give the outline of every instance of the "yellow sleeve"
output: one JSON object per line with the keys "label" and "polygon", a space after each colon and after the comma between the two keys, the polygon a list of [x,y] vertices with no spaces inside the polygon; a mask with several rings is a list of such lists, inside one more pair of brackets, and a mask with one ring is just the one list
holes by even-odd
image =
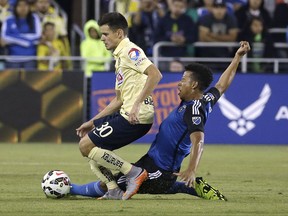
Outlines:
{"label": "yellow sleeve", "polygon": [[[48,53],[48,47],[46,45],[40,44],[37,47],[37,57],[44,57],[49,55],[47,55]],[[47,62],[49,61],[45,60],[38,60],[37,69],[40,70],[48,70],[49,67]]]}
{"label": "yellow sleeve", "polygon": [[47,46],[42,44],[39,44],[37,47],[37,55],[38,57],[42,57],[47,55]]}
{"label": "yellow sleeve", "polygon": [[62,41],[58,40],[60,53],[60,56],[66,56],[66,52],[64,44],[63,45]]}

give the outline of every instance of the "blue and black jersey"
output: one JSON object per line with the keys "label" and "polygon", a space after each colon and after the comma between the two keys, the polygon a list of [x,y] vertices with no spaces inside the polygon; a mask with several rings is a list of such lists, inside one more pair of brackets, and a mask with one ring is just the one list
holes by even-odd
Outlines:
{"label": "blue and black jersey", "polygon": [[148,152],[149,157],[153,159],[156,165],[160,168],[167,171],[179,171],[182,162],[185,157],[190,154],[190,151],[192,144],[190,140],[190,134],[197,131],[201,131],[204,132],[204,127],[209,115],[212,111],[213,107],[220,97],[219,91],[214,87],[212,87],[206,92],[200,100],[182,101],[179,106],[170,113],[166,119],[162,122],[160,126],[159,131]]}

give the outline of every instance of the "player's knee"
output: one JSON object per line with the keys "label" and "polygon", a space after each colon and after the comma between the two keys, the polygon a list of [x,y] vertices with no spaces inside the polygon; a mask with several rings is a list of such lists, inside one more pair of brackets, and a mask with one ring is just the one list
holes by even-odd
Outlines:
{"label": "player's knee", "polygon": [[88,137],[83,137],[79,142],[79,149],[83,157],[88,157],[89,154],[93,147],[94,149],[95,145],[88,139],[86,138]]}
{"label": "player's knee", "polygon": [[100,188],[104,191],[107,191],[108,190],[107,185],[103,182],[101,180],[100,184]]}

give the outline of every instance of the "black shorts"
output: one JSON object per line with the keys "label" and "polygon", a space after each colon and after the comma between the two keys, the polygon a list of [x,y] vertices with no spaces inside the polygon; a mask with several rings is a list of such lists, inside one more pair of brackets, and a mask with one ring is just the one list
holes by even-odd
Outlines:
{"label": "black shorts", "polygon": [[[136,166],[146,169],[149,175],[148,179],[142,184],[138,192],[138,193],[143,194],[165,194],[172,186],[176,181],[177,177],[177,176],[173,175],[173,172],[171,172],[165,171],[156,166],[153,160],[146,153],[140,160],[133,164]],[[124,192],[126,189],[126,177],[121,173],[115,175],[115,177],[118,185]]]}
{"label": "black shorts", "polygon": [[94,123],[95,128],[87,134],[89,137],[96,146],[105,149],[110,150],[114,150],[122,147],[131,143],[145,135],[151,128],[152,124],[137,124],[133,125],[128,122],[124,117],[117,112],[111,115],[95,120]]}

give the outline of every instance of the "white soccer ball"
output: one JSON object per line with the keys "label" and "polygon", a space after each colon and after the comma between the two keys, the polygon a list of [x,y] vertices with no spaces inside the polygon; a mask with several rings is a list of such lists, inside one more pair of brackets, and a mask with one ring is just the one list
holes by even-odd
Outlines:
{"label": "white soccer ball", "polygon": [[70,179],[68,175],[63,171],[59,170],[51,170],[44,175],[41,185],[42,189],[44,192],[47,198],[60,198],[64,197],[70,193]]}

